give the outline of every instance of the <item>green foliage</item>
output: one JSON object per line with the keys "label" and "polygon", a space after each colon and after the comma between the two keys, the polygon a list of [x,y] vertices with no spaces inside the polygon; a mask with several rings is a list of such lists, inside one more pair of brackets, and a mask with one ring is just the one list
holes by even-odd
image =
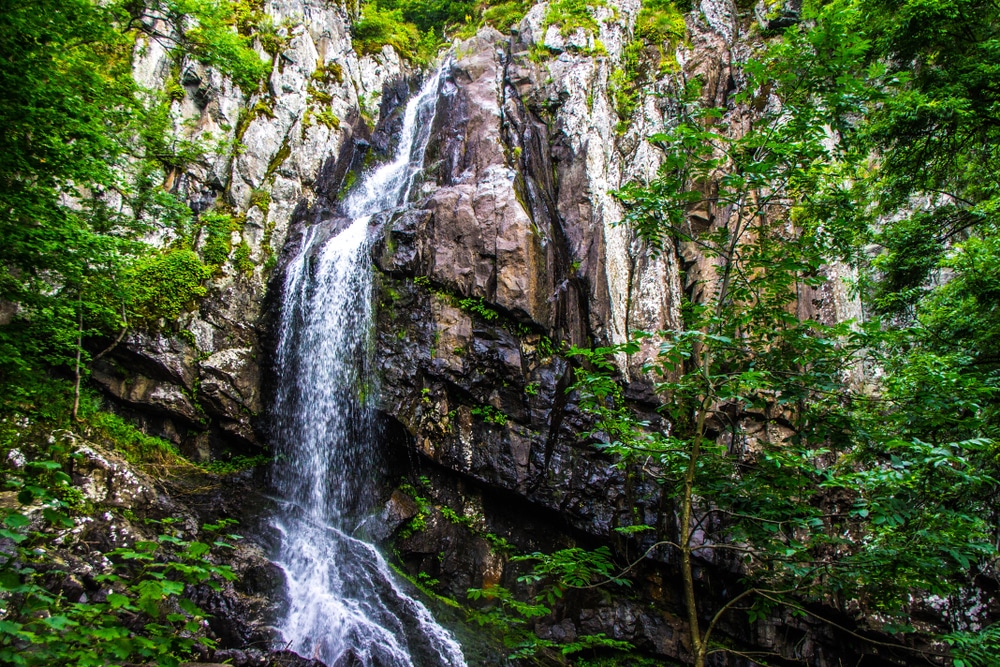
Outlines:
{"label": "green foliage", "polygon": [[486,531],[479,528],[472,517],[464,516],[460,515],[450,508],[446,506],[440,506],[438,509],[441,513],[443,517],[453,524],[464,527],[476,536],[486,541],[491,547],[494,550],[501,553],[507,553],[511,551],[512,547],[506,539],[495,534]]}
{"label": "green foliage", "polygon": [[314,72],[311,76],[313,80],[326,85],[342,84],[344,79],[343,67],[337,62],[332,61],[325,64],[319,64]]}
{"label": "green foliage", "polygon": [[506,425],[508,418],[502,411],[490,405],[482,405],[471,408],[471,414],[479,417],[489,424],[501,425]]}
{"label": "green foliage", "polygon": [[143,321],[153,323],[161,319],[172,320],[193,307],[208,292],[203,284],[211,275],[211,268],[203,263],[195,252],[184,249],[172,249],[143,259],[125,271],[123,276],[128,294],[127,301],[130,312]]}
{"label": "green foliage", "polygon": [[579,548],[571,548],[547,555],[539,553],[512,558],[512,562],[535,562],[532,570],[518,579],[520,583],[529,584],[538,591],[531,602],[523,602],[507,588],[497,585],[482,589],[469,589],[466,596],[474,602],[484,602],[487,606],[469,609],[469,619],[482,626],[495,627],[503,630],[506,645],[514,651],[508,658],[515,660],[530,658],[541,652],[555,650],[564,657],[596,648],[627,651],[633,648],[628,642],[610,639],[603,634],[582,635],[570,642],[560,642],[539,638],[530,631],[533,619],[547,616],[553,612],[550,606],[558,604],[571,588],[588,588],[611,583],[628,585],[627,580],[613,576],[614,567],[607,548],[590,551]]}
{"label": "green foliage", "polygon": [[202,465],[203,468],[214,474],[221,475],[231,475],[268,464],[272,461],[272,457],[262,454],[253,456],[235,456],[225,460],[219,459],[211,461]]}
{"label": "green foliage", "polygon": [[[0,451],[7,462],[7,452],[16,447],[27,462],[19,469],[0,468],[4,488],[16,493],[17,504],[0,509],[0,537],[8,541],[0,573],[0,663],[16,665],[116,665],[151,661],[169,666],[190,657],[196,644],[213,646],[203,633],[205,614],[190,602],[191,586],[217,587],[234,576],[218,559],[236,536],[226,534],[229,521],[203,527],[199,535],[185,535],[175,520],[151,521],[138,532],[154,536],[134,538],[116,549],[104,549],[105,567],[98,566],[91,574],[102,593],[73,598],[61,585],[67,567],[60,554],[60,540],[94,509],[70,478],[81,441],[112,449],[133,465],[176,465],[182,461],[168,443],[146,435],[120,417],[102,410],[99,400],[87,391],[82,398],[78,421],[74,420],[66,382],[41,377],[29,386],[20,387],[17,401],[4,401],[0,423]],[[136,521],[127,509],[127,520]]]}
{"label": "green foliage", "polygon": [[251,257],[251,250],[248,244],[245,240],[241,240],[233,254],[233,265],[239,274],[246,277],[252,275],[255,265]]}
{"label": "green foliage", "polygon": [[[7,2],[0,13],[0,86],[6,91],[0,102],[0,235],[0,300],[16,311],[12,323],[0,328],[0,381],[21,385],[46,367],[68,367],[83,375],[89,359],[87,350],[97,340],[114,336],[131,323],[126,275],[152,251],[140,238],[157,231],[181,244],[190,240],[191,210],[160,186],[205,152],[205,146],[175,137],[168,102],[179,95],[176,82],[164,93],[140,89],[132,77],[132,56],[138,42],[158,39],[177,60],[187,53],[219,67],[241,84],[255,87],[267,70],[245,38],[231,30],[231,5],[203,0],[165,0],[148,3],[43,0],[29,5]],[[154,27],[153,16],[172,25],[177,37],[168,39]]]}
{"label": "green foliage", "polygon": [[418,509],[417,513],[413,516],[401,530],[399,534],[399,539],[406,539],[410,537],[414,534],[423,531],[426,527],[426,522],[432,507],[430,500],[423,496],[417,488],[407,482],[399,486],[401,491],[408,495],[416,502]]}
{"label": "green foliage", "polygon": [[953,667],[989,667],[995,664],[997,656],[1000,655],[1000,626],[994,625],[978,632],[966,631],[951,633],[942,637],[952,648]]}
{"label": "green foliage", "polygon": [[[221,581],[236,579],[230,567],[212,563],[211,552],[232,547],[227,540],[237,536],[219,534],[231,521],[203,527],[207,542],[186,538],[170,521],[157,522],[162,533],[155,540],[135,542],[104,554],[112,565],[94,579],[109,591],[102,601],[72,600],[57,588],[54,592],[45,584],[61,572],[36,546],[52,538],[48,531],[73,526],[65,504],[44,486],[68,484],[68,477],[58,471],[62,465],[49,461],[32,462],[23,478],[11,478],[22,502],[41,501],[46,528],[31,530],[37,523],[25,508],[5,511],[1,533],[15,544],[14,555],[0,569],[0,589],[5,595],[0,612],[4,619],[0,626],[0,660],[7,664],[23,666],[65,664],[110,666],[152,660],[161,665],[178,665],[181,660],[192,655],[196,645],[214,647],[214,642],[203,635],[202,627],[206,614],[186,596],[190,586],[205,586],[218,589]],[[55,473],[43,481],[39,471]]]}
{"label": "green foliage", "polygon": [[341,201],[345,198],[357,181],[358,176],[354,170],[349,170],[346,175],[339,191],[338,190],[337,199]]}
{"label": "green foliage", "polygon": [[106,410],[97,394],[87,389],[82,390],[77,422],[72,419],[72,391],[68,382],[39,374],[29,383],[5,386],[7,392],[0,406],[0,455],[16,447],[29,457],[55,460],[64,465],[70,463],[69,447],[77,436],[100,443],[134,465],[177,463],[182,462],[173,445],[159,438],[148,436],[122,417]]}
{"label": "green foliage", "polygon": [[264,215],[266,217],[270,207],[271,199],[270,192],[263,188],[256,188],[251,191],[248,207],[258,207]]}
{"label": "green foliage", "polygon": [[227,261],[232,248],[232,232],[240,230],[237,221],[229,214],[216,210],[203,212],[199,219],[201,230],[200,255],[206,264],[219,267]]}
{"label": "green foliage", "polygon": [[[146,435],[118,417],[103,410],[87,388],[51,378],[64,373],[84,379],[93,350],[105,350],[131,327],[175,318],[202,298],[209,272],[191,248],[193,232],[189,207],[168,192],[178,172],[205,155],[206,145],[176,137],[169,103],[184,96],[175,75],[164,92],[141,89],[132,77],[132,54],[157,40],[177,62],[188,56],[217,67],[244,88],[256,88],[269,69],[250,46],[250,38],[233,30],[233,4],[206,0],[156,0],[146,3],[42,0],[31,3],[4,2],[0,10],[0,85],[5,91],[0,103],[0,233],[0,304],[13,316],[0,327],[0,380],[4,387],[0,433],[4,455],[15,447],[27,460],[21,470],[0,470],[7,488],[16,492],[20,506],[2,510],[3,535],[9,542],[0,571],[0,663],[17,665],[158,663],[173,664],[190,655],[196,643],[205,644],[202,613],[186,598],[185,588],[232,578],[232,572],[209,559],[209,551],[224,548],[222,538],[210,545],[165,523],[160,538],[108,552],[108,570],[93,573],[107,596],[70,600],[58,585],[66,565],[53,555],[76,513],[91,509],[69,476],[77,443],[89,437],[137,464],[180,463],[171,445]],[[153,234],[167,239],[171,247],[157,252],[141,240]]]}
{"label": "green foliage", "polygon": [[323,125],[332,130],[340,129],[340,119],[329,109],[323,109],[315,114],[316,122]]}
{"label": "green foliage", "polygon": [[[196,57],[203,63],[217,67],[226,73],[244,90],[256,89],[269,72],[270,68],[252,48],[252,38],[248,35],[249,29],[247,14],[242,12],[250,3],[215,2],[203,0],[154,0],[144,5],[127,4],[132,12],[130,26],[160,16],[166,16],[173,26],[180,29],[180,43],[182,48]],[[263,34],[262,42],[266,47],[272,44],[273,32],[267,18],[257,13],[253,19]],[[244,31],[232,30],[234,25],[243,26]]]}
{"label": "green foliage", "polygon": [[520,22],[533,4],[528,0],[515,0],[501,1],[493,0],[482,10],[482,19],[484,23],[492,26],[504,34],[509,33],[512,27]]}
{"label": "green foliage", "polygon": [[535,563],[532,571],[517,580],[523,583],[538,583],[546,580],[550,582],[538,599],[549,604],[555,604],[557,599],[561,599],[569,588],[585,588],[595,584],[603,585],[608,583],[627,587],[631,585],[630,581],[617,575],[617,566],[612,562],[610,550],[606,547],[600,547],[593,551],[575,547],[548,554],[537,552],[528,555],[516,557],[512,561],[526,561]]}
{"label": "green foliage", "polygon": [[478,13],[477,3],[473,0],[463,0],[455,2],[450,2],[446,0],[379,0],[379,4],[386,10],[397,11],[402,20],[411,23],[422,33],[436,33],[441,36],[444,31],[451,27],[463,24]]}
{"label": "green foliage", "polygon": [[463,0],[459,3],[445,0],[377,0],[362,7],[361,20],[354,25],[355,44],[361,53],[375,53],[386,44],[393,46],[401,56],[417,64],[425,64],[431,61],[450,36],[465,39],[473,36],[482,25],[490,25],[505,33],[521,20],[533,3],[528,0]]}
{"label": "green foliage", "polygon": [[672,0],[644,0],[636,20],[635,36],[650,45],[657,45],[661,50],[661,55],[665,57],[673,57],[666,52],[675,47],[678,41],[684,38],[686,34],[686,26],[683,14]]}
{"label": "green foliage", "polygon": [[134,425],[115,413],[99,410],[96,401],[91,398],[90,405],[84,409],[82,417],[84,425],[82,431],[92,440],[104,443],[132,465],[141,465],[150,463],[179,463],[181,459],[174,446],[166,441],[143,433]]}
{"label": "green foliage", "polygon": [[[609,80],[609,91],[619,118],[617,129],[620,134],[626,131],[637,108],[642,89],[655,77],[677,67],[675,53],[677,45],[686,35],[686,26],[683,15],[671,0],[645,0],[636,19],[635,37],[626,44],[622,52],[620,65],[612,71]],[[659,55],[657,62],[653,63],[649,52],[653,47]]]}
{"label": "green foliage", "polygon": [[403,58],[415,64],[425,64],[437,53],[438,39],[432,31],[423,33],[412,22],[407,22],[401,9],[384,8],[379,2],[370,2],[363,5],[360,19],[353,24],[352,33],[355,49],[362,55],[378,53],[386,45],[391,46]]}
{"label": "green foliage", "polygon": [[581,29],[590,34],[596,34],[599,30],[599,26],[593,15],[593,9],[606,6],[605,0],[553,0],[549,5],[542,26],[559,25],[562,36],[568,36]]}
{"label": "green foliage", "polygon": [[[952,66],[949,76],[981,81],[982,63],[924,50],[927,39],[947,50],[931,22],[896,22],[899,14],[942,20],[945,34],[972,16],[944,3],[859,3],[824,3],[807,27],[795,27],[742,66],[745,86],[734,102],[757,110],[750,127],[727,128],[722,110],[700,108],[697,86],[682,96],[683,112],[674,130],[651,138],[666,154],[658,178],[625,188],[619,195],[628,207],[627,221],[655,253],[689,245],[713,261],[709,269],[689,275],[682,330],[660,334],[660,353],[650,365],[666,420],[659,428],[633,415],[615,378],[610,358],[640,352],[637,342],[594,350],[570,350],[587,362],[575,373],[580,405],[593,416],[598,447],[654,472],[678,503],[678,529],[661,540],[679,555],[696,665],[717,648],[710,636],[726,606],[704,623],[697,612],[693,563],[710,550],[726,550],[744,558],[749,620],[759,620],[782,604],[801,611],[801,600],[859,599],[866,613],[879,612],[886,631],[912,631],[909,615],[914,594],[953,595],[996,556],[996,461],[996,350],[997,248],[992,212],[993,183],[962,181],[954,151],[990,161],[976,141],[987,141],[983,126],[964,127],[953,94],[967,92],[934,70]],[[827,326],[795,315],[800,295],[823,284],[823,267],[836,259],[851,261],[862,273],[861,287],[877,285],[874,321]],[[981,7],[987,19],[964,31],[968,39],[996,34],[996,9]],[[949,113],[949,124],[923,118],[915,93]],[[862,360],[879,371],[867,387],[847,382]],[[986,59],[987,46],[962,44],[956,51]],[[865,252],[875,238],[886,251],[869,265]],[[935,269],[952,275],[943,285],[926,282]],[[915,58],[928,68],[911,77],[906,71]],[[764,103],[772,95],[781,100],[780,110]],[[950,133],[975,141],[960,146]],[[906,64],[893,72],[884,59]],[[718,517],[718,529],[708,530],[710,516]],[[883,225],[872,212],[894,217]],[[929,158],[929,173],[917,173]]]}
{"label": "green foliage", "polygon": [[496,321],[499,317],[499,313],[495,310],[487,306],[483,298],[479,297],[473,298],[471,297],[459,300],[459,305],[462,309],[475,314],[488,322]]}

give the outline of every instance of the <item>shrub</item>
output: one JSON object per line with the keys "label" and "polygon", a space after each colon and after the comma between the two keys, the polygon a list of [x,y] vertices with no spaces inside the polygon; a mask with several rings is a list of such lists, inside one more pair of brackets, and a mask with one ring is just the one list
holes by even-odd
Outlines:
{"label": "shrub", "polygon": [[202,283],[211,276],[211,271],[192,250],[174,249],[142,259],[125,274],[129,306],[133,316],[151,323],[162,318],[172,320],[193,307],[207,292]]}
{"label": "shrub", "polygon": [[526,0],[508,0],[510,1],[492,4],[484,9],[482,15],[483,21],[503,33],[509,33],[511,28],[522,20],[532,3]]}
{"label": "shrub", "polygon": [[201,256],[205,263],[218,267],[225,263],[232,249],[231,232],[235,230],[236,226],[233,219],[230,215],[216,211],[207,211],[200,216],[199,222],[201,226],[203,239],[201,251]]}
{"label": "shrub", "polygon": [[385,45],[390,45],[404,58],[413,60],[419,46],[421,37],[416,25],[406,22],[401,11],[397,9],[382,9],[375,2],[363,6],[360,20],[355,23],[352,30],[355,49],[362,55],[378,53]]}
{"label": "shrub", "polygon": [[607,4],[602,0],[554,0],[549,6],[544,21],[544,26],[559,25],[561,34],[567,36],[582,28],[587,32],[593,34],[598,32],[599,26],[592,13],[592,9]]}

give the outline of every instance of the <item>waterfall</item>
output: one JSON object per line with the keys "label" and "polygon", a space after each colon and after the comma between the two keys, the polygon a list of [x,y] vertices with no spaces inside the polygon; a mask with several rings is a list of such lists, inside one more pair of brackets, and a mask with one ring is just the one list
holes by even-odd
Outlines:
{"label": "waterfall", "polygon": [[373,546],[352,535],[354,524],[372,508],[371,492],[378,470],[379,443],[372,427],[376,381],[371,371],[372,325],[369,222],[372,216],[405,203],[423,160],[442,80],[439,69],[407,105],[395,159],[366,176],[342,205],[352,223],[330,239],[318,226],[310,227],[286,271],[277,355],[278,381],[274,411],[276,446],[275,478],[282,503],[273,521],[281,542],[276,562],[286,575],[289,607],[279,626],[283,643],[302,656],[318,658],[330,665],[361,662],[366,667],[461,667],[466,665],[458,645],[448,632],[436,623],[427,609],[399,588],[384,558]]}

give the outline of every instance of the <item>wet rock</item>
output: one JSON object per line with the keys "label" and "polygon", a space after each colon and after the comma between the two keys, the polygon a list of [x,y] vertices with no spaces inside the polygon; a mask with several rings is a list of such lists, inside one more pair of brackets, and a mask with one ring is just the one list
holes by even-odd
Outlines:
{"label": "wet rock", "polygon": [[332,667],[366,667],[364,662],[353,650],[349,650],[337,658]]}
{"label": "wet rock", "polygon": [[[217,661],[225,661],[225,665],[232,667],[328,667],[323,663],[317,660],[305,658],[290,651],[266,651],[258,649],[241,650],[237,649],[216,650],[212,658]],[[194,665],[202,663],[190,663]]]}

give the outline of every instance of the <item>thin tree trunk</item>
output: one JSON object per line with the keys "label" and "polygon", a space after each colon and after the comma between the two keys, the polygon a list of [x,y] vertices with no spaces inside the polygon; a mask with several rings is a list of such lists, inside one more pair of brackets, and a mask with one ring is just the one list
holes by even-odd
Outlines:
{"label": "thin tree trunk", "polygon": [[709,399],[707,389],[706,395],[697,419],[697,423],[684,482],[681,512],[681,534],[679,542],[681,554],[681,564],[685,603],[688,614],[689,629],[695,661],[695,667],[705,667],[706,647],[702,640],[697,608],[693,574],[691,541],[692,537],[691,519],[693,511],[694,484],[708,409]]}
{"label": "thin tree trunk", "polygon": [[72,418],[75,423],[80,421],[78,414],[79,410],[82,372],[81,374],[82,349],[83,323],[82,295],[79,302],[78,331],[78,335],[76,355],[75,370],[74,400],[72,410]]}

